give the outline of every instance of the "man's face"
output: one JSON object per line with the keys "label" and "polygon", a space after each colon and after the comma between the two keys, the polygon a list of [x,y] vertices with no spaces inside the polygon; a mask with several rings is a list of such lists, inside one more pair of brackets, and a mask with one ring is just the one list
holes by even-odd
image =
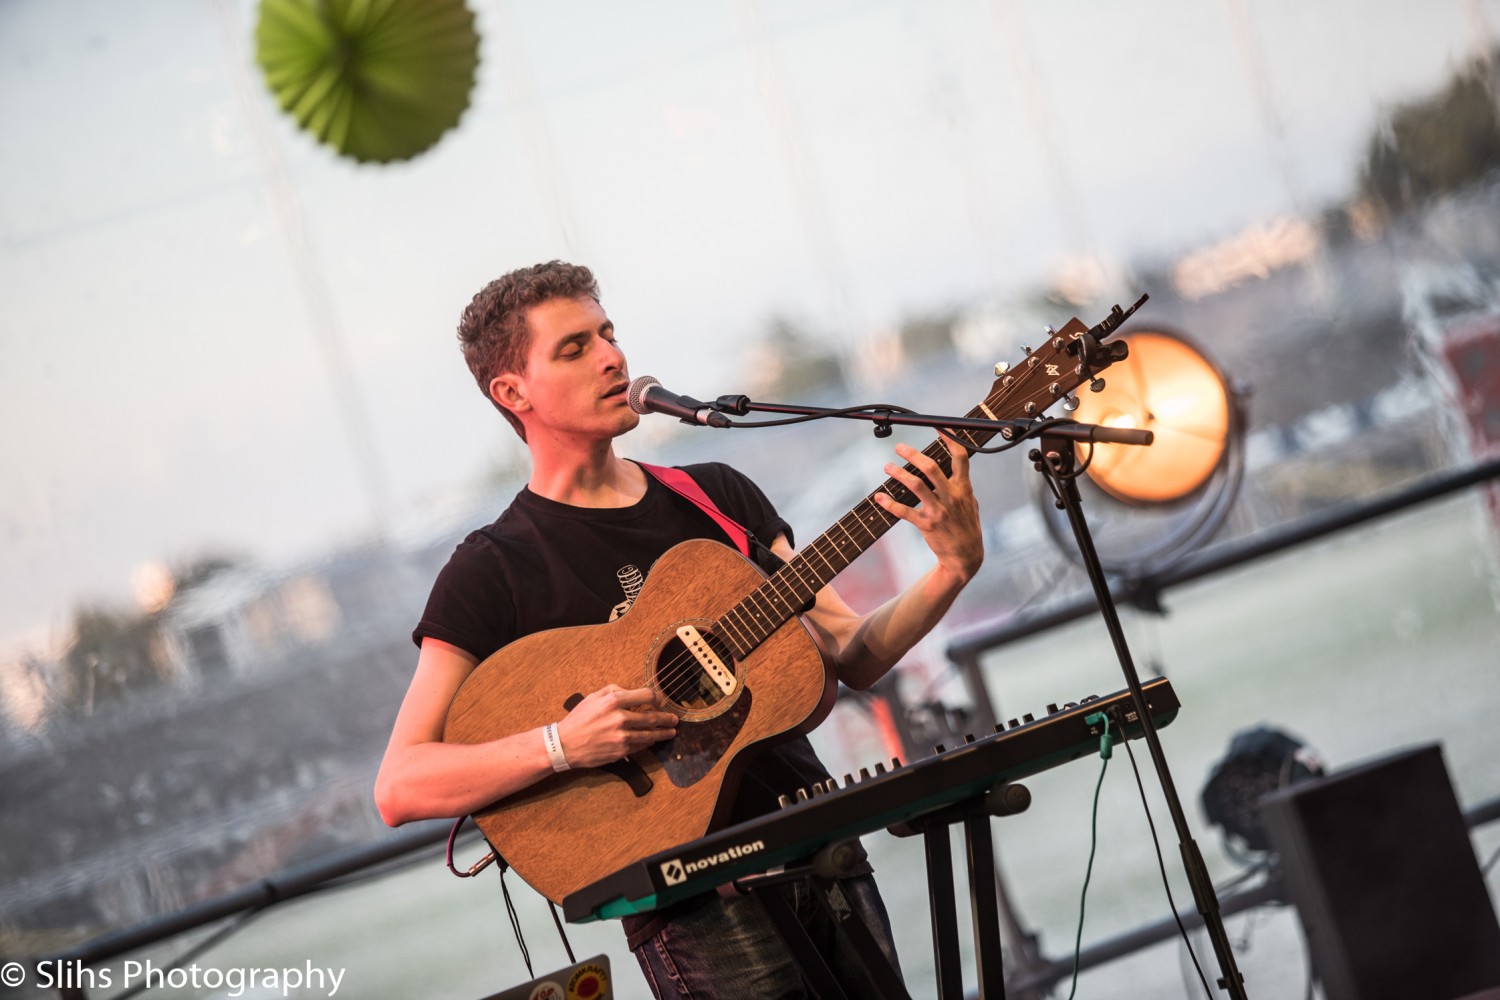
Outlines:
{"label": "man's face", "polygon": [[526,316],[530,337],[525,375],[503,374],[492,383],[492,392],[501,391],[500,401],[514,409],[527,425],[528,442],[545,434],[612,438],[637,426],[640,417],[629,408],[627,391],[629,379],[625,358],[615,343],[614,328],[600,304],[590,298],[549,300],[527,310]]}

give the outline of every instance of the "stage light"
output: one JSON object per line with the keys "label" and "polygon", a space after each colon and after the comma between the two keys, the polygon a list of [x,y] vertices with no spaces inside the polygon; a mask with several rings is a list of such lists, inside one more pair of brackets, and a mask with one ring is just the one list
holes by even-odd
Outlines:
{"label": "stage light", "polygon": [[[1122,331],[1117,338],[1129,346],[1129,356],[1105,370],[1101,392],[1080,391],[1077,408],[1069,416],[1083,423],[1152,430],[1155,439],[1150,446],[1103,444],[1078,450],[1083,474],[1079,480],[1100,561],[1108,572],[1136,579],[1164,569],[1205,543],[1225,522],[1243,476],[1246,390],[1227,381],[1215,364],[1184,335],[1157,327]],[[1064,553],[1076,560],[1079,554],[1065,515],[1057,509],[1051,492],[1038,480],[1033,492],[1049,534]]]}
{"label": "stage light", "polygon": [[1079,421],[1113,427],[1147,429],[1155,434],[1155,442],[1147,447],[1114,444],[1096,445],[1087,469],[1088,476],[1110,496],[1128,503],[1165,503],[1183,498],[1204,486],[1224,461],[1231,431],[1232,396],[1222,376],[1210,360],[1179,335],[1152,330],[1121,335],[1130,348],[1129,356],[1108,369],[1105,388],[1099,393],[1081,392],[1079,408],[1071,415]]}

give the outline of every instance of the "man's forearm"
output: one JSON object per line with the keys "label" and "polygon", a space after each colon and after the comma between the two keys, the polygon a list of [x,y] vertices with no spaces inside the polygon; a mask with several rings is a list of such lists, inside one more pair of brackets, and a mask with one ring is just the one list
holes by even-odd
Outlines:
{"label": "man's forearm", "polygon": [[858,621],[834,655],[838,676],[844,684],[857,690],[866,689],[886,673],[941,620],[967,582],[967,578],[938,565],[900,594]]}
{"label": "man's forearm", "polygon": [[420,819],[457,817],[469,814],[525,788],[553,772],[539,733],[534,730],[479,744],[425,743],[406,747],[388,756],[377,779],[374,796],[382,819],[391,827]]}

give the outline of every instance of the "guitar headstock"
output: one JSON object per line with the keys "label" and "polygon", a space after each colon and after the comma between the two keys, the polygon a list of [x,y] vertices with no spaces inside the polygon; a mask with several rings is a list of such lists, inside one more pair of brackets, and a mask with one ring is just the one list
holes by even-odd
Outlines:
{"label": "guitar headstock", "polygon": [[1067,397],[1074,389],[1087,382],[1103,387],[1099,373],[1128,355],[1128,346],[1123,342],[1104,343],[1102,338],[1119,325],[1106,322],[1092,330],[1075,317],[1049,335],[1046,341],[1015,365],[996,367],[997,376],[990,393],[972,415],[998,420],[1038,418],[1053,404]]}

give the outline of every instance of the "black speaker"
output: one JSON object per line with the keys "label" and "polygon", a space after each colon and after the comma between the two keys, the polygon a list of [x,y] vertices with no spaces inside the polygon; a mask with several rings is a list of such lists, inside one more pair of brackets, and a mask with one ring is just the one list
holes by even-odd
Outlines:
{"label": "black speaker", "polygon": [[1451,1000],[1500,985],[1500,927],[1437,744],[1410,750],[1265,795],[1260,810],[1291,901],[1295,902],[1327,1000]]}

